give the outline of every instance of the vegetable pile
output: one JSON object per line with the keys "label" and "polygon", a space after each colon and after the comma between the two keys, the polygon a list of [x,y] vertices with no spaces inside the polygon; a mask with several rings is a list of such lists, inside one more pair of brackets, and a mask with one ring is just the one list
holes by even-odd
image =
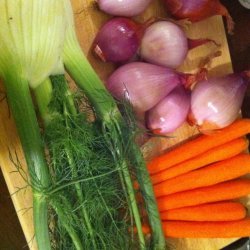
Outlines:
{"label": "vegetable pile", "polygon": [[[239,178],[249,173],[250,159],[246,151],[248,147],[247,141],[242,137],[249,133],[249,120],[237,120],[246,90],[249,83],[249,71],[211,78],[207,79],[206,71],[197,65],[198,74],[189,74],[175,70],[185,61],[189,49],[211,42],[218,46],[217,42],[206,38],[192,40],[187,38],[182,28],[172,20],[152,20],[143,24],[134,24],[131,30],[125,28],[123,34],[119,35],[118,28],[124,26],[118,16],[109,20],[100,30],[96,37],[100,40],[94,44],[99,48],[94,51],[102,60],[115,63],[119,62],[118,67],[106,81],[106,87],[117,100],[126,100],[131,103],[140,122],[142,122],[151,133],[167,135],[173,132],[186,121],[191,125],[195,125],[199,131],[209,135],[203,135],[151,160],[147,165],[163,224],[163,229],[166,237],[240,237],[249,235],[249,219],[245,219],[247,215],[244,205],[236,201],[228,201],[249,194],[249,180]],[[228,32],[232,33],[234,24],[231,17],[223,5],[218,1],[163,1],[171,15],[178,19],[185,18],[192,22],[196,22],[217,14],[221,14],[227,18]],[[110,37],[109,30],[105,29],[106,25],[110,25],[116,34],[113,41],[115,46],[104,37]],[[137,39],[126,44],[126,49],[130,48],[131,53],[127,53],[123,48],[129,34],[137,35]],[[114,49],[129,56],[125,60],[115,60]],[[229,232],[219,231],[224,225],[229,230],[229,225],[234,225],[235,229]],[[214,55],[208,53],[207,63],[212,59]],[[145,224],[143,232],[147,233],[151,231]],[[140,186],[136,181],[133,186],[140,190]],[[129,23],[132,19],[126,19],[125,23]],[[103,60],[105,56],[110,60]],[[146,215],[145,211],[141,212]]]}
{"label": "vegetable pile", "polygon": [[[167,250],[166,237],[241,237],[249,234],[250,222],[244,205],[234,199],[250,194],[250,180],[241,177],[250,172],[250,156],[245,152],[248,144],[244,136],[250,132],[250,121],[246,119],[237,119],[250,78],[249,71],[207,79],[206,70],[197,65],[197,72],[193,74],[181,72],[177,69],[186,59],[188,51],[209,42],[217,49],[217,42],[207,38],[189,39],[180,25],[170,19],[164,20],[153,17],[144,23],[140,23],[131,18],[144,12],[151,1],[113,0],[97,0],[100,10],[114,16],[103,25],[93,41],[92,51],[104,62],[115,63],[117,67],[103,83],[82,51],[76,36],[71,0],[5,0],[0,2],[0,76],[4,82],[9,106],[19,134],[29,173],[29,184],[33,192],[33,207],[35,234],[39,250],[62,249],[146,249]],[[145,132],[151,136],[167,135],[180,127],[187,120],[204,134],[152,159],[146,163],[137,141],[138,137]],[[233,21],[219,1],[184,1],[163,1],[173,16],[198,21],[215,14],[221,14],[227,17],[229,31],[232,31]],[[73,89],[65,78],[67,72],[74,82]],[[208,50],[205,61],[209,61],[215,55]],[[197,5],[203,12],[189,11]]]}

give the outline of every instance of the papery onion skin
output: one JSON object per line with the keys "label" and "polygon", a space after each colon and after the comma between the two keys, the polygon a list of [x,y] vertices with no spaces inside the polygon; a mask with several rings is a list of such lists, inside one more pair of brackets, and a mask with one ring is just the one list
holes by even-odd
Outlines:
{"label": "papery onion skin", "polygon": [[197,125],[201,132],[204,132],[225,127],[231,124],[239,115],[245,92],[249,83],[249,78],[242,74],[231,74],[226,76],[202,81],[197,83],[192,92],[191,99],[191,112],[189,116],[192,123]]}
{"label": "papery onion skin", "polygon": [[147,7],[150,4],[151,0],[96,0],[100,9],[106,13],[112,15],[117,16],[132,17],[141,14]]}
{"label": "papery onion skin", "polygon": [[147,112],[146,117],[147,115],[147,127],[151,130],[158,134],[164,134],[173,132],[182,125],[185,121],[187,117],[188,113],[190,109],[191,96],[191,92],[182,86],[178,86],[168,95],[164,98],[155,106]]}
{"label": "papery onion skin", "polygon": [[186,57],[188,52],[188,41],[186,36],[183,30],[177,25],[171,22],[167,21],[158,21],[149,26],[146,30],[142,38],[140,52],[141,57],[146,61],[152,63],[172,68],[175,68],[181,65]]}
{"label": "papery onion skin", "polygon": [[220,15],[225,16],[227,20],[227,24],[229,33],[232,33],[234,27],[234,23],[231,16],[230,15],[225,6],[221,4],[219,0],[163,0],[166,6],[167,10],[171,15],[177,19],[187,19],[192,22],[195,22],[200,21],[209,17],[216,15]]}
{"label": "papery onion skin", "polygon": [[114,63],[127,61],[128,60],[135,56],[140,44],[141,36],[140,28],[140,24],[132,20],[132,19],[120,17],[116,17],[111,19],[104,24],[99,31],[93,43],[93,49],[95,53],[99,58],[105,62],[114,62]]}
{"label": "papery onion skin", "polygon": [[144,112],[150,109],[169,93],[177,86],[185,84],[185,76],[181,73],[175,71],[175,70],[164,67],[142,62],[132,62],[124,65],[119,68],[111,74],[106,83],[106,87],[115,98],[119,100],[126,99],[130,101],[136,112]]}

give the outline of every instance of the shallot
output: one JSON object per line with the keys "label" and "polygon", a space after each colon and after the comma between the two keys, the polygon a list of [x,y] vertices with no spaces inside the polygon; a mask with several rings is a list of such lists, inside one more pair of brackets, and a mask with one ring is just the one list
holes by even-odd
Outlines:
{"label": "shallot", "polygon": [[141,38],[141,30],[142,26],[138,23],[128,18],[121,17],[117,17],[109,20],[102,26],[94,40],[93,47],[95,53],[102,61],[107,62],[123,62],[128,60],[133,57],[136,53],[139,47]]}
{"label": "shallot", "polygon": [[117,16],[132,17],[141,14],[147,7],[150,4],[151,0],[96,0],[100,9],[105,12],[111,15]]}
{"label": "shallot", "polygon": [[134,108],[136,112],[141,113],[146,111],[150,109],[158,103],[162,99],[166,96],[176,87],[180,85],[184,85],[189,84],[189,80],[194,80],[195,77],[190,75],[184,74],[168,68],[160,66],[142,62],[133,62],[124,65],[119,68],[111,74],[107,81],[106,86],[112,95],[119,100],[126,99],[131,103]]}
{"label": "shallot", "polygon": [[155,106],[147,112],[147,124],[148,128],[160,134],[173,132],[179,127],[183,124],[187,117],[190,107],[191,91],[187,90],[182,86],[178,86]]}
{"label": "shallot", "polygon": [[226,17],[227,23],[228,33],[232,33],[234,27],[234,23],[233,20],[225,6],[221,4],[219,0],[163,0],[166,6],[167,10],[171,15],[177,19],[187,19],[192,22],[196,22],[215,15],[221,15]]}
{"label": "shallot", "polygon": [[189,39],[181,28],[176,24],[172,22],[168,21],[160,21],[156,22],[147,27],[141,41],[140,52],[140,56],[146,61],[151,63],[168,67],[175,68],[181,65],[184,61],[186,57],[189,50],[212,41],[217,47],[218,44],[214,41],[210,39]]}
{"label": "shallot", "polygon": [[208,80],[204,80],[197,83],[192,92],[191,99],[191,112],[189,116],[189,120],[199,128],[201,132],[222,128],[227,126],[233,122],[239,115],[240,110],[247,87],[250,80],[249,73],[245,72],[238,74],[230,74],[222,77],[212,78]]}
{"label": "shallot", "polygon": [[188,52],[188,43],[187,38],[183,30],[177,25],[171,22],[167,21],[159,21],[149,26],[146,30],[141,42],[140,54],[142,58],[151,63],[154,63],[160,65],[169,67],[174,68],[178,67],[185,59]]}

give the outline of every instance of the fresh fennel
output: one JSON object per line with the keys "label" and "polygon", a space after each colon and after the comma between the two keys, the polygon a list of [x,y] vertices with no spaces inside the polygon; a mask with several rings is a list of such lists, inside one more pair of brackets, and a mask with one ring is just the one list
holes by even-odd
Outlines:
{"label": "fresh fennel", "polygon": [[[144,249],[148,248],[160,250],[165,248],[165,240],[151,183],[140,150],[134,142],[134,133],[133,129],[128,133],[128,126],[118,109],[116,103],[108,92],[82,52],[75,33],[71,5],[69,0],[2,0],[0,4],[0,76],[3,80],[12,114],[16,123],[27,163],[33,191],[33,204],[35,232],[39,250],[62,249]],[[142,222],[131,177],[135,173],[141,188],[152,232],[152,241],[148,243],[142,232]],[[64,72],[63,63],[77,85],[83,90],[91,109],[95,119],[91,122],[86,114],[90,111],[83,108],[82,99],[72,95],[63,76]],[[31,94],[33,90],[44,126],[41,134]],[[63,74],[59,76],[47,78],[54,74]],[[48,218],[48,206],[49,210],[50,224]]]}

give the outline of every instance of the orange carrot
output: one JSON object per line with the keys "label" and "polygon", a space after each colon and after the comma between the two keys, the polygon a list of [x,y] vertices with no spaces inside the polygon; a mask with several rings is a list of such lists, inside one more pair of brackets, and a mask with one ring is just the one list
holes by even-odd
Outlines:
{"label": "orange carrot", "polygon": [[238,220],[242,219],[246,217],[246,209],[241,203],[228,201],[229,202],[223,202],[211,203],[194,206],[187,207],[168,210],[161,213],[160,214],[162,220],[173,220],[196,221],[227,221]]}
{"label": "orange carrot", "polygon": [[212,202],[229,200],[242,197],[250,193],[250,180],[246,179],[237,179],[239,180],[234,180],[206,187],[199,188],[192,190],[185,191],[165,196],[157,199],[158,208],[160,212],[171,209],[179,208],[188,206],[192,206]]}
{"label": "orange carrot", "polygon": [[156,184],[168,179],[172,178],[196,169],[200,168],[209,164],[230,158],[242,152],[247,149],[248,145],[248,141],[244,138],[239,138],[224,144],[223,144],[217,147],[213,148],[202,154],[190,159],[176,165],[158,173],[151,175],[151,179],[153,184]]}
{"label": "orange carrot", "polygon": [[250,133],[250,119],[239,119],[230,125],[210,135],[202,135],[195,139],[189,141],[179,146],[172,150],[157,157],[150,161],[147,165],[148,171],[152,174],[159,172],[163,170],[171,167],[179,163],[194,157],[203,153],[213,148],[226,143],[249,133]]}
{"label": "orange carrot", "polygon": [[209,186],[240,177],[250,172],[250,155],[246,154],[240,154],[236,156],[210,165],[197,170],[192,171],[182,175],[167,180],[158,184],[154,185],[154,190],[156,198],[157,197],[163,196],[182,191],[189,190],[201,187]]}
{"label": "orange carrot", "polygon": [[[248,237],[250,234],[250,218],[246,218],[244,219],[235,221],[213,222],[205,222],[183,221],[171,221],[163,222],[162,224],[165,236],[165,237],[180,238],[225,238],[244,237]],[[146,234],[150,233],[150,228],[147,226],[143,226],[143,232]]]}

